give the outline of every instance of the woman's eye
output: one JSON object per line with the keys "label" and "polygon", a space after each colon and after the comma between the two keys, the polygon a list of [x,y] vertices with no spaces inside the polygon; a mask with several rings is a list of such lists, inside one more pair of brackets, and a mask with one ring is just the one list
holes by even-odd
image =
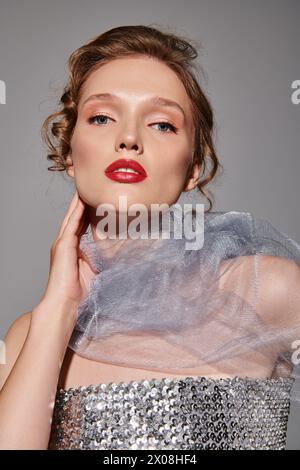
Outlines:
{"label": "woman's eye", "polygon": [[[102,118],[104,118],[104,122],[106,119],[110,119],[112,120],[113,119],[103,114],[100,114],[98,115],[93,116],[87,120],[91,124],[97,123],[96,124],[102,126],[100,125],[106,124],[104,123]],[[168,122],[163,122],[165,121],[156,123],[152,124],[155,125],[166,126],[171,132],[176,133],[177,133],[178,129],[175,126]],[[164,130],[158,130],[163,133],[169,133]]]}
{"label": "woman's eye", "polygon": [[[102,122],[98,122],[100,121],[100,118],[110,119],[112,119],[108,117],[108,116],[100,114],[101,115],[97,115],[93,116],[90,118],[88,120],[89,123],[92,124],[96,122],[98,125],[102,125],[104,123]],[[99,118],[99,121],[98,120]]]}
{"label": "woman's eye", "polygon": [[[153,124],[156,125],[161,125],[166,126],[172,131],[170,132],[177,133],[178,129],[175,126],[168,122],[161,122]],[[167,132],[161,131],[159,131],[165,133]]]}

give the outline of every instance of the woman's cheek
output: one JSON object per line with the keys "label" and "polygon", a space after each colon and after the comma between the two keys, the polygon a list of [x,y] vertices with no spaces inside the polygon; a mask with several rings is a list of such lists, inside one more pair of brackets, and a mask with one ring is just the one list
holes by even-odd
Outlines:
{"label": "woman's cheek", "polygon": [[187,154],[187,152],[183,152],[185,153],[179,154],[177,152],[177,158],[173,158],[171,168],[172,166],[172,172],[176,177],[180,177],[185,176],[185,175],[187,171],[191,160]]}
{"label": "woman's cheek", "polygon": [[82,167],[87,168],[96,164],[97,161],[99,161],[99,146],[92,144],[86,141],[73,146],[72,151],[73,155],[73,159],[74,165],[80,168]]}

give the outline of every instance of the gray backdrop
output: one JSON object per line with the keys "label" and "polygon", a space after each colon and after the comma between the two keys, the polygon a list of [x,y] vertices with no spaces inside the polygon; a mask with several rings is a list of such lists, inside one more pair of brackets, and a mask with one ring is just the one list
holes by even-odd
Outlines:
{"label": "gray backdrop", "polygon": [[[66,78],[66,63],[71,52],[89,39],[115,26],[141,24],[168,27],[179,34],[185,34],[201,42],[204,48],[200,60],[207,74],[205,89],[213,104],[217,126],[216,147],[225,171],[211,187],[216,197],[215,210],[235,210],[252,211],[255,215],[265,217],[279,229],[300,242],[300,207],[298,180],[300,175],[299,140],[300,104],[293,104],[291,84],[300,78],[300,35],[299,30],[300,0],[153,0],[149,1],[133,0],[48,0],[0,0],[0,79],[6,83],[6,103],[0,103],[1,175],[1,264],[0,268],[1,292],[0,300],[1,308],[0,338],[4,337],[6,330],[16,317],[33,308],[39,301],[45,289],[48,277],[49,251],[74,190],[73,185],[63,174],[46,171],[49,164],[40,136],[41,122],[55,106]],[[289,427],[288,445],[290,449],[300,449],[300,412],[293,407]]]}

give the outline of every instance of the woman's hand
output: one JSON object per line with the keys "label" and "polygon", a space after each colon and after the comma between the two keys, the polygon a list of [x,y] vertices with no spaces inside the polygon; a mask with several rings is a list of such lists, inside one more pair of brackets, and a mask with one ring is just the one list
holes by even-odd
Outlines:
{"label": "woman's hand", "polygon": [[67,212],[62,223],[59,233],[51,248],[49,277],[46,290],[44,295],[42,301],[54,305],[76,305],[87,295],[89,282],[95,274],[85,259],[79,247],[81,237],[88,227],[89,221],[85,203],[80,198],[76,190]]}
{"label": "woman's hand", "polygon": [[[85,231],[89,223],[87,207],[79,197],[76,191],[63,221],[58,235],[52,246],[48,284],[43,299],[32,311],[29,320],[28,315],[11,328],[5,338],[8,354],[8,359],[6,367],[0,375],[1,392],[0,397],[0,449],[47,449],[51,430],[54,400],[59,380],[61,369],[69,342],[77,320],[78,304],[86,292],[83,276],[84,268],[88,269],[88,263],[83,259],[84,255],[79,248],[80,238]],[[93,273],[91,269],[87,272]]]}

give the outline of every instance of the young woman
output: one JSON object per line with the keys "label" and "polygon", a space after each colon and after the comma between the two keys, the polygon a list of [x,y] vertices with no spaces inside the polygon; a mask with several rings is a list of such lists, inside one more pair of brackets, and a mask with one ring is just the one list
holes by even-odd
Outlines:
{"label": "young woman", "polygon": [[[74,180],[75,193],[51,250],[49,279],[42,299],[32,311],[24,314],[13,323],[6,336],[7,364],[1,368],[0,419],[0,448],[5,449],[285,449],[287,423],[294,379],[293,368],[297,361],[297,343],[300,339],[300,246],[268,223],[246,212],[211,212],[212,204],[205,187],[216,175],[220,166],[213,144],[213,115],[211,107],[194,74],[193,67],[197,52],[189,40],[145,26],[123,26],[107,31],[76,50],[69,59],[70,77],[61,98],[61,108],[44,122],[43,133],[50,150],[51,170],[64,171]],[[146,210],[146,220],[152,222],[152,204],[166,204],[165,214],[173,215],[173,221],[183,222],[185,217],[176,204],[182,194],[192,191],[208,198],[209,207],[204,214],[204,241],[198,249],[186,249],[187,234],[167,239],[120,237],[121,233],[128,235],[136,217],[119,202],[125,198],[128,207],[140,203]],[[107,227],[101,226],[106,214],[96,211],[102,203],[126,219],[116,221],[116,239],[106,237]],[[193,211],[188,225],[198,233],[197,211]]]}

